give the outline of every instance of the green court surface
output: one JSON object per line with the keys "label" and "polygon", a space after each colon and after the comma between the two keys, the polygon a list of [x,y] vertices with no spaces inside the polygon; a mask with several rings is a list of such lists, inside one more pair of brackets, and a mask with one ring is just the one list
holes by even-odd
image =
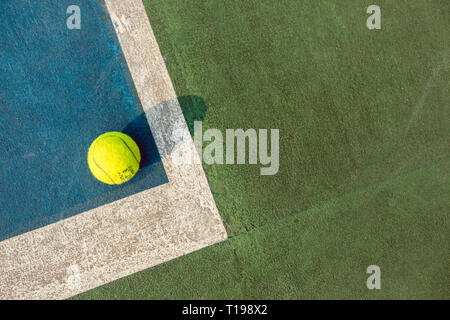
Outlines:
{"label": "green court surface", "polygon": [[[410,298],[442,298],[448,296],[447,275],[448,242],[444,245],[450,225],[446,212],[450,204],[449,200],[442,202],[450,179],[445,173],[450,163],[448,160],[442,160],[411,172],[352,193],[334,201],[320,205],[234,237],[228,241],[202,250],[181,258],[112,283],[78,296],[84,299],[302,299],[379,298],[395,299]],[[367,290],[366,285],[366,268],[375,261],[380,266],[383,276],[381,290]]]}
{"label": "green court surface", "polygon": [[[448,188],[450,182],[448,153],[449,121],[450,26],[448,22],[450,7],[446,0],[376,1],[382,11],[382,30],[371,31],[366,28],[366,9],[373,1],[354,0],[336,1],[315,0],[259,1],[178,1],[145,0],[147,11],[176,91],[188,122],[197,117],[195,110],[201,108],[204,129],[253,128],[280,129],[280,170],[275,176],[259,176],[260,165],[204,165],[210,186],[230,237],[227,241],[111,283],[78,296],[76,298],[164,299],[265,298],[297,299],[324,298],[449,298],[448,279],[449,244],[448,240],[450,199]],[[368,290],[366,268],[372,264],[380,266],[382,274],[382,290]]]}

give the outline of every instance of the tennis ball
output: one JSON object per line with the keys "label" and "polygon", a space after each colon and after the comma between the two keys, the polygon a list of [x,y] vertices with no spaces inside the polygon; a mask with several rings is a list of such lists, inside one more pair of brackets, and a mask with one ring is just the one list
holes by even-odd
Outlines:
{"label": "tennis ball", "polygon": [[107,184],[121,184],[130,180],[138,171],[141,158],[140,152],[136,143],[128,135],[118,132],[109,132],[99,136],[91,145],[88,152],[88,164],[91,171],[95,178]]}

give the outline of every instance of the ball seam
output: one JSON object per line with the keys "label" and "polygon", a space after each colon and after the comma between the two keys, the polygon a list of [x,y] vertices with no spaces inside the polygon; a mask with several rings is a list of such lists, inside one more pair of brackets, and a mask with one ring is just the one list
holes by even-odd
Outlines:
{"label": "ball seam", "polygon": [[98,164],[95,158],[95,148],[98,143],[98,140],[94,145],[92,151],[92,158],[94,163],[107,177],[111,180],[113,184],[117,184],[111,176]]}
{"label": "ball seam", "polygon": [[139,162],[136,156],[130,147],[126,142],[125,140],[120,137],[118,137],[125,145],[129,150],[133,156],[136,161],[139,167],[140,164],[140,160]]}

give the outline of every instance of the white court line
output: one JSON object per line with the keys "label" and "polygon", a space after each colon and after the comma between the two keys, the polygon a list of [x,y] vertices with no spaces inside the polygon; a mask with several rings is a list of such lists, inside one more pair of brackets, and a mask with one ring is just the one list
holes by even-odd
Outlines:
{"label": "white court line", "polygon": [[179,165],[175,160],[179,154],[188,154],[198,157],[180,108],[167,70],[141,0],[106,0],[107,7],[115,24],[117,33],[141,102],[148,119],[168,177],[168,183],[77,215],[55,223],[0,242],[0,299],[63,299],[212,244],[225,240],[227,235],[210,190],[201,164]]}

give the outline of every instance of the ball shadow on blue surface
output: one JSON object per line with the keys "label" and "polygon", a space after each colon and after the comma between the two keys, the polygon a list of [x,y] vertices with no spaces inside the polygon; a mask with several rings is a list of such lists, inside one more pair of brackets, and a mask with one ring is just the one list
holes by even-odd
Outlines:
{"label": "ball shadow on blue surface", "polygon": [[126,134],[134,140],[138,146],[141,154],[141,159],[140,168],[143,168],[153,164],[161,161],[161,158],[157,148],[157,146],[152,133],[149,129],[147,119],[145,113],[142,113],[126,126],[122,131],[122,133]]}

